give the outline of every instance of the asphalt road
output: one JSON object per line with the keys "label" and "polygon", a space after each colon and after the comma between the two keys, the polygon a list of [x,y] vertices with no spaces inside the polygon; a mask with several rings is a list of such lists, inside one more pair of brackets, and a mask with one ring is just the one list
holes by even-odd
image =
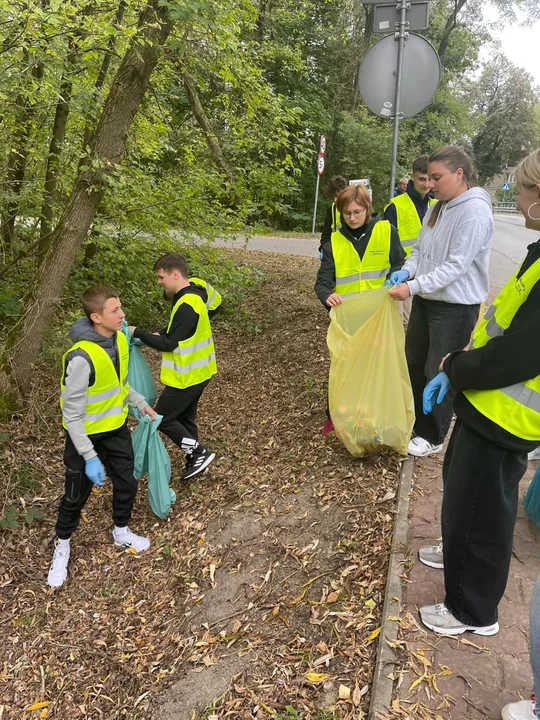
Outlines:
{"label": "asphalt road", "polygon": [[[516,269],[527,253],[527,246],[538,239],[538,233],[525,228],[524,218],[520,215],[495,215],[495,233],[492,248],[490,271],[491,285],[491,296],[499,291]],[[255,236],[250,239],[247,246],[249,249],[314,257],[318,257],[319,234],[314,240],[285,238],[269,236]],[[225,247],[246,247],[245,239],[240,238],[235,240],[226,239],[216,241],[216,244]]]}
{"label": "asphalt road", "polygon": [[499,290],[515,271],[527,253],[527,246],[538,239],[538,232],[525,228],[525,222],[523,216],[495,215],[495,232],[492,249],[490,268],[490,277],[492,290]]}
{"label": "asphalt road", "polygon": [[[250,238],[247,247],[247,249],[296,255],[315,257],[319,257],[318,247],[320,235],[314,235],[315,240],[285,238],[281,237],[267,236],[254,236]],[[240,248],[246,247],[246,240],[242,236],[237,239],[217,239],[214,244],[221,247]]]}

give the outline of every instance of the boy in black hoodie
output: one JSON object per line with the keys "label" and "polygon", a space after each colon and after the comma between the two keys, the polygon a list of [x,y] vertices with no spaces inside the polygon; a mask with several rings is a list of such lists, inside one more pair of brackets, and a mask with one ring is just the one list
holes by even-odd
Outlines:
{"label": "boy in black hoodie", "polygon": [[206,289],[195,283],[190,283],[187,262],[183,256],[170,252],[158,260],[154,267],[158,277],[158,282],[172,302],[172,309],[168,326],[158,332],[152,333],[130,325],[132,336],[162,353],[161,380],[165,387],[155,407],[156,412],[163,416],[159,429],[186,454],[186,469],[181,479],[187,480],[206,470],[215,458],[215,454],[198,443],[198,428],[196,424],[196,414],[199,401],[212,376],[217,372],[213,339],[210,326],[207,304],[208,299]]}

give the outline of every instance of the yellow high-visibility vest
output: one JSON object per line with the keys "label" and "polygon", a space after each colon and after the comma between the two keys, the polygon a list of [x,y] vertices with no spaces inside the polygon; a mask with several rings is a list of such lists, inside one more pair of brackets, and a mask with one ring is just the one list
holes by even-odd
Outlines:
{"label": "yellow high-visibility vest", "polygon": [[[389,207],[390,204],[394,204],[396,209],[397,223],[397,228],[402,246],[408,258],[411,252],[412,247],[415,243],[421,229],[422,224],[416,208],[413,201],[407,192],[395,197],[386,205],[385,210]],[[435,203],[435,199],[432,198],[428,200],[428,207]]]}
{"label": "yellow high-visibility vest", "polygon": [[338,230],[331,235],[331,243],[335,266],[336,280],[335,292],[342,296],[352,295],[381,287],[384,283],[391,267],[390,258],[391,226],[388,221],[380,220],[374,226],[365,252],[362,261],[350,241]]}
{"label": "yellow high-visibility vest", "polygon": [[214,343],[206,305],[200,296],[194,293],[185,293],[177,302],[172,309],[167,329],[167,333],[172,325],[175,314],[182,304],[189,304],[199,316],[197,327],[194,334],[186,340],[180,341],[175,349],[171,352],[162,352],[161,375],[161,382],[165,385],[178,388],[187,388],[210,379],[217,371]]}
{"label": "yellow high-visibility vest", "polygon": [[[474,407],[481,413],[510,433],[525,440],[540,441],[540,376],[503,388],[492,390],[468,390],[463,393]],[[540,260],[537,260],[519,279],[515,274],[501,291],[473,334],[471,347],[476,348],[484,346],[494,338],[503,334],[510,325],[519,308],[527,299],[533,287],[540,279]]]}
{"label": "yellow high-visibility vest", "polygon": [[[128,341],[123,333],[117,332],[116,337],[119,359],[119,368],[120,380],[112,361],[107,352],[95,342],[88,340],[78,342],[63,356],[61,386],[60,407],[63,408],[65,385],[65,375],[67,359],[70,353],[79,348],[85,351],[90,358],[94,368],[95,379],[93,385],[88,387],[87,398],[84,421],[84,426],[87,434],[91,435],[118,429],[125,423],[128,413],[128,396],[129,392],[128,375],[129,347]],[[63,428],[67,427],[64,419],[62,419]]]}
{"label": "yellow high-visibility vest", "polygon": [[333,202],[331,207],[332,221],[331,231],[334,232],[338,230],[341,223],[339,211],[335,202]]}
{"label": "yellow high-visibility vest", "polygon": [[210,283],[205,281],[200,278],[196,277],[190,277],[188,281],[204,288],[207,293],[207,297],[206,306],[208,310],[214,310],[218,308],[222,301],[222,298],[220,294]]}

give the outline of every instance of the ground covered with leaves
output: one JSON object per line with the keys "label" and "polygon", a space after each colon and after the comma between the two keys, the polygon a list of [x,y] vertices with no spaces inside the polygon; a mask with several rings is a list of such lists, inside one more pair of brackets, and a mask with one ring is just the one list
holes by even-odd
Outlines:
{"label": "ground covered with leaves", "polygon": [[[173,482],[178,498],[168,521],[158,521],[149,508],[142,480],[130,527],[151,538],[151,550],[140,556],[115,550],[111,541],[111,486],[93,492],[73,540],[68,583],[56,592],[46,585],[57,505],[63,487],[62,435],[57,414],[58,368],[52,364],[38,368],[26,415],[0,427],[0,459],[3,470],[0,640],[3,649],[0,667],[0,718],[152,718],[163,720],[198,718],[360,718],[367,712],[385,583],[400,459],[392,453],[354,460],[334,437],[322,438],[328,367],[326,343],[327,316],[311,290],[317,265],[312,259],[229,251],[236,264],[253,264],[262,270],[262,279],[245,300],[240,326],[225,316],[214,323],[219,374],[204,393],[199,416],[202,441],[219,454],[209,474],[188,486]],[[170,447],[174,478],[180,473],[184,458]],[[157,372],[157,356],[146,354]]]}

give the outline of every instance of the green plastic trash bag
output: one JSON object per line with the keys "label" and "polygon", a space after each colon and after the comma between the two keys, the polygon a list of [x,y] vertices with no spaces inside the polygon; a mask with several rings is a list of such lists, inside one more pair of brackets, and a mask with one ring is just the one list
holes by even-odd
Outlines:
{"label": "green plastic trash bag", "polygon": [[[126,336],[129,343],[129,355],[128,378],[129,385],[136,391],[145,397],[147,402],[151,407],[155,404],[157,397],[157,388],[150,369],[143,354],[137,345],[138,341],[131,337],[127,322],[124,318],[121,330]],[[138,410],[129,406],[129,413],[140,419],[141,416]]]}
{"label": "green plastic trash bag", "polygon": [[165,519],[169,516],[171,505],[177,500],[174,490],[169,487],[171,472],[170,460],[166,449],[157,431],[163,416],[158,415],[153,423],[147,415],[140,417],[138,426],[131,435],[135,462],[134,475],[136,479],[140,479],[143,475],[148,474],[148,500],[153,513],[161,519]]}
{"label": "green plastic trash bag", "polygon": [[524,505],[526,513],[537,526],[540,527],[540,465],[536,471],[526,493],[524,500]]}

